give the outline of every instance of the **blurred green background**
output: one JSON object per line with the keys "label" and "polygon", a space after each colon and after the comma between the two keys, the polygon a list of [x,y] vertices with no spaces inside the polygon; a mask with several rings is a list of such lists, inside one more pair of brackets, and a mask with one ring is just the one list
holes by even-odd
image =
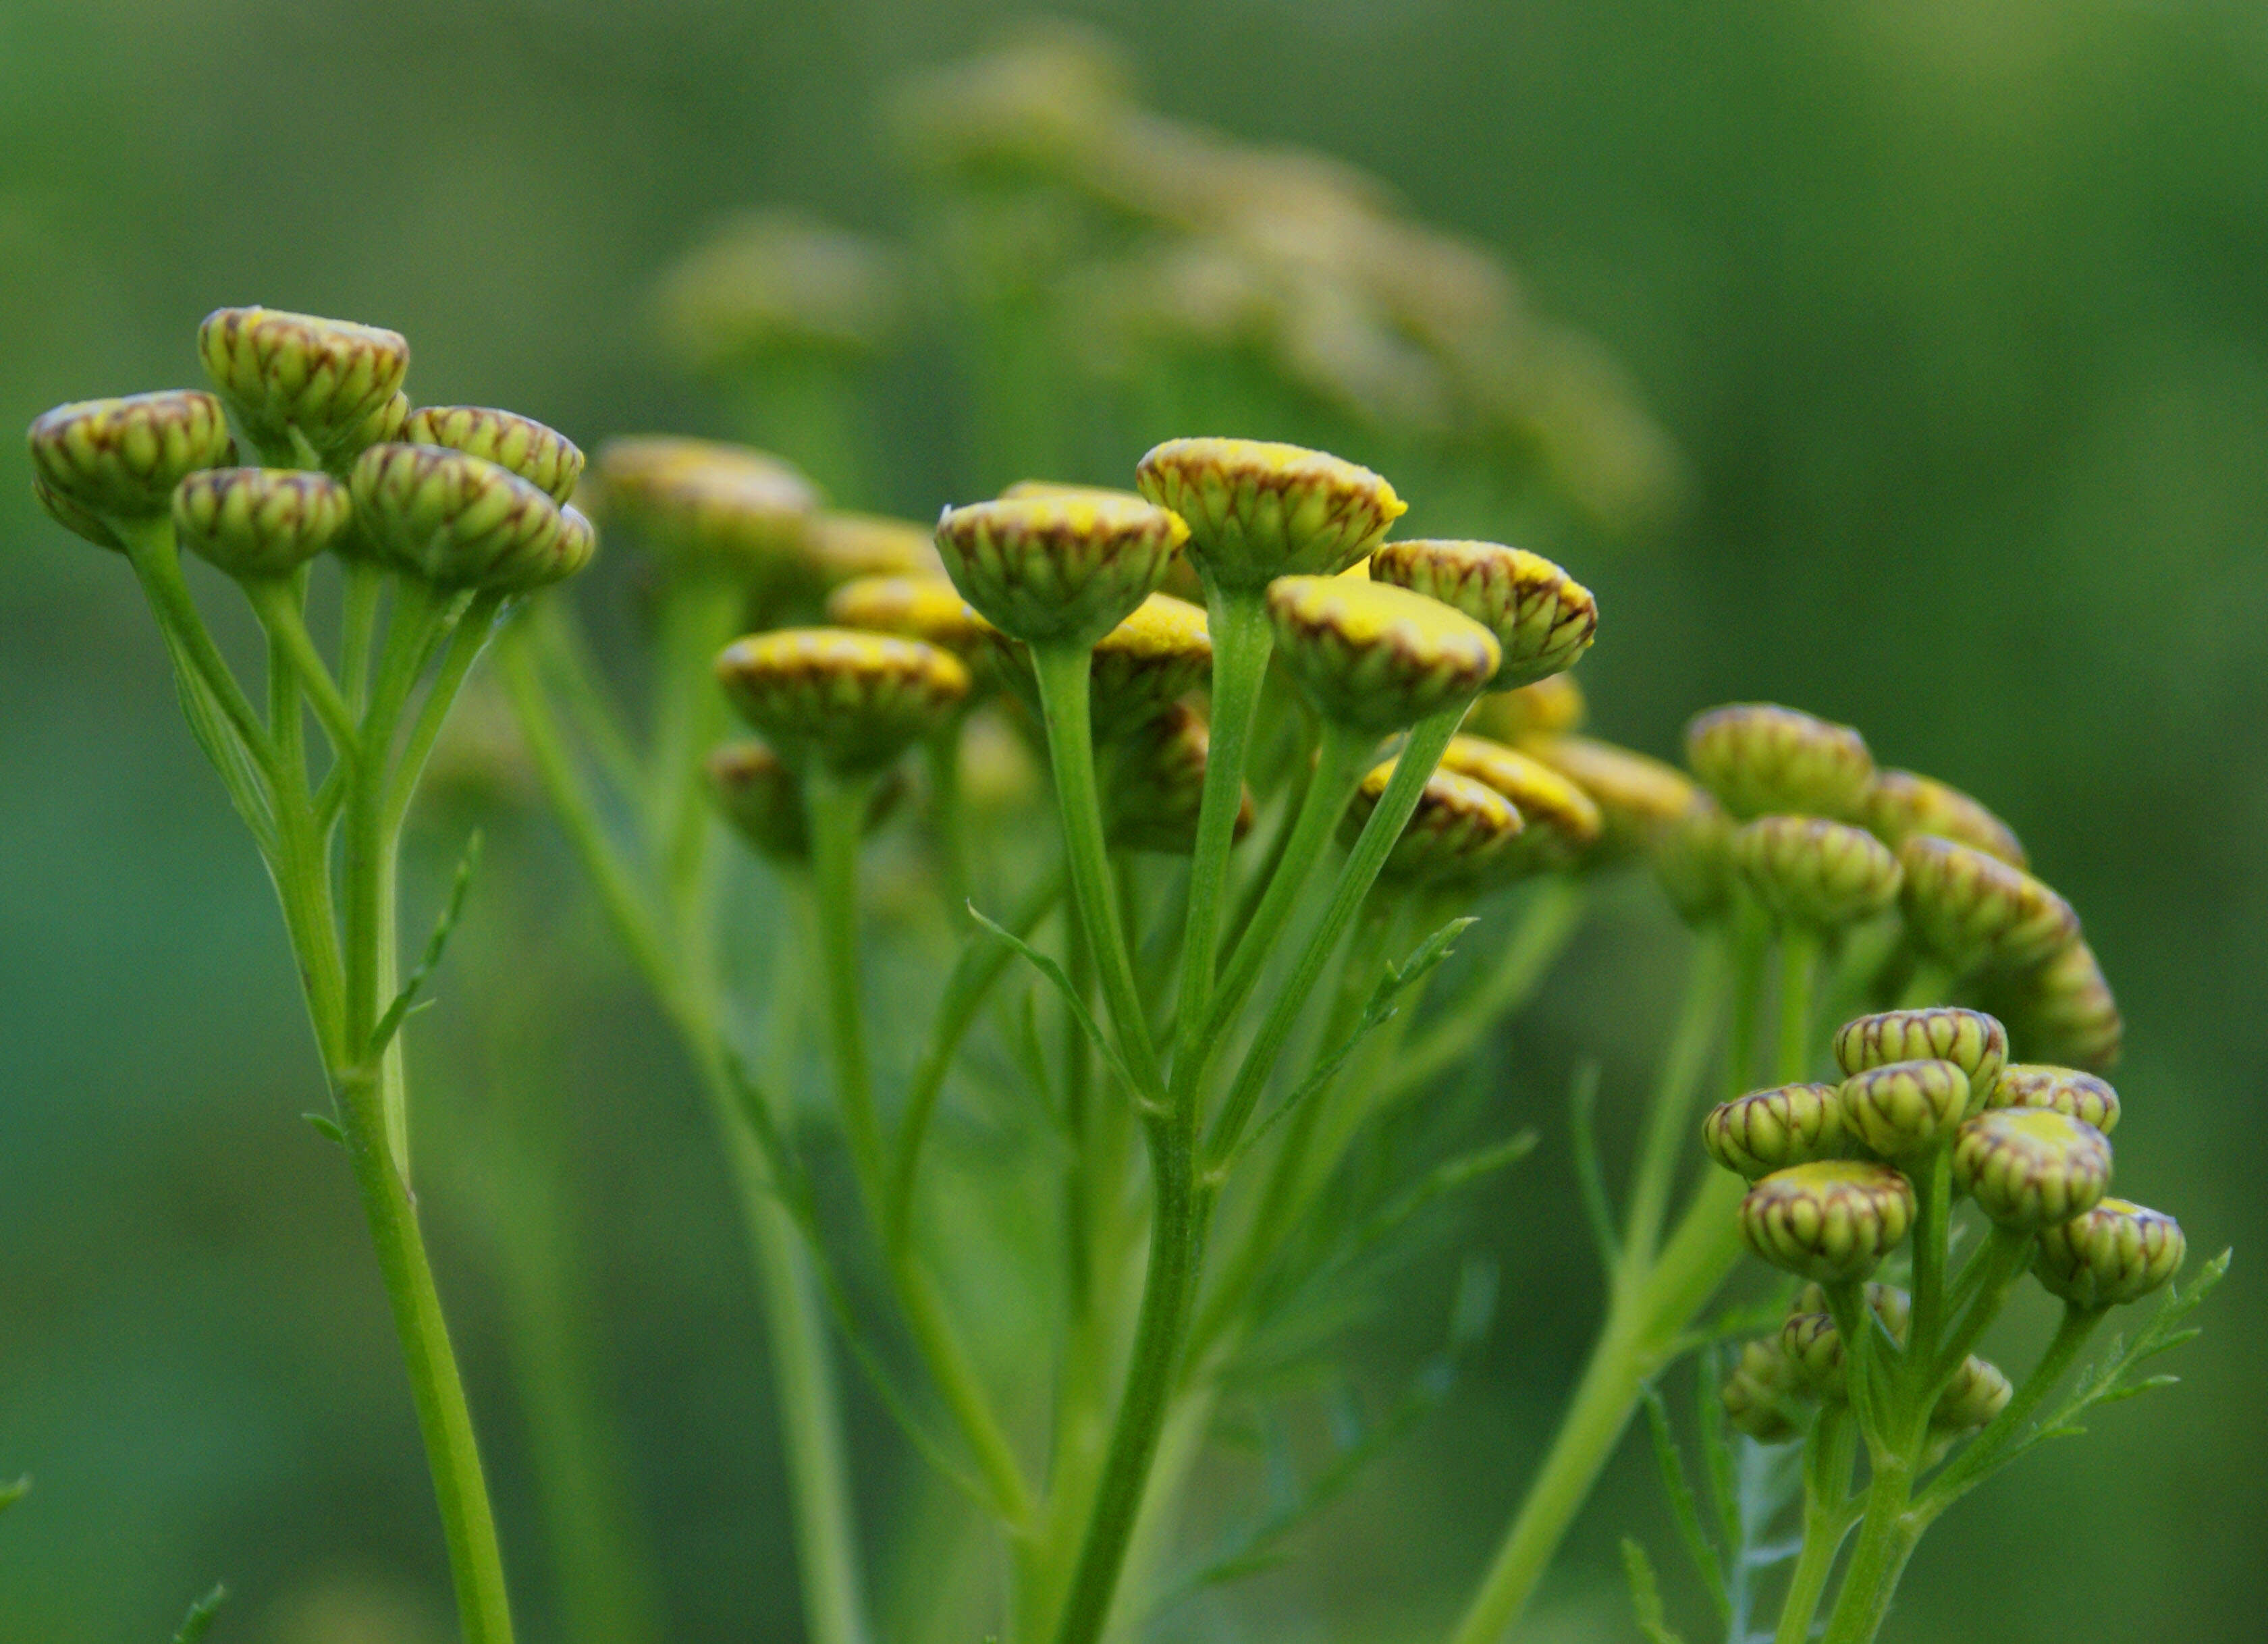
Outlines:
{"label": "blurred green background", "polygon": [[[1126,0],[1071,9],[1122,42],[1152,104],[1249,139],[1314,145],[1385,178],[1418,214],[1509,255],[1536,304],[1611,349],[1684,456],[1689,499],[1665,525],[1612,537],[1561,521],[1540,542],[1600,591],[1607,622],[1582,674],[1603,732],[1666,754],[1690,711],[1728,696],[1782,699],[1862,726],[1881,757],[1958,782],[2005,813],[2080,911],[2128,1016],[2120,1183],[2240,1259],[2174,1392],[2117,1409],[1968,1503],[1924,1546],[1890,1639],[2252,1638],[2268,1599],[2268,1331],[2256,1264],[2268,1216],[2268,14],[2233,0],[1925,0],[1854,8],[1795,0]],[[18,473],[0,508],[0,1473],[39,1481],[0,1526],[0,1640],[158,1640],[216,1576],[238,1591],[216,1637],[289,1644],[413,1644],[446,1635],[446,1581],[413,1425],[346,1171],[295,1115],[320,1100],[280,927],[253,853],[179,723],[156,637],[121,567],[37,517]],[[7,0],[0,4],[0,422],[18,427],[55,400],[195,382],[194,325],[217,305],[260,301],[390,324],[412,338],[416,396],[514,406],[592,443],[622,430],[730,431],[725,407],[671,369],[656,343],[652,282],[720,212],[780,202],[894,235],[910,207],[873,114],[896,77],[983,44],[1012,12],[967,0],[497,1]],[[1430,1352],[1458,1249],[1492,1249],[1507,1282],[1480,1377],[1301,1541],[1289,1569],[1167,1622],[1177,1637],[1420,1638],[1460,1600],[1546,1432],[1595,1309],[1555,1095],[1578,1053],[1604,1053],[1610,1119],[1635,1104],[1671,981],[1664,919],[1633,898],[1594,928],[1501,1062],[1505,1106],[1544,1129],[1543,1154],[1490,1189],[1403,1319],[1383,1318],[1350,1350],[1389,1368]],[[792,1638],[797,1623],[758,1329],[715,1153],[668,1042],[621,977],[575,998],[556,1108],[585,1182],[587,1282],[675,1640]],[[540,1563],[492,1273],[445,1170],[426,1195],[518,1566]],[[872,499],[918,517],[974,489],[950,356],[925,349],[884,373]],[[1651,1467],[1631,1449],[1586,1515],[1528,1635],[1631,1639],[1613,1549],[1627,1528],[1669,1546]],[[914,1488],[878,1418],[860,1411],[869,1522]],[[431,1105],[475,1082],[463,1021],[426,1036]],[[573,894],[545,914],[560,942],[591,936]],[[566,887],[573,868],[537,831],[519,848]]]}

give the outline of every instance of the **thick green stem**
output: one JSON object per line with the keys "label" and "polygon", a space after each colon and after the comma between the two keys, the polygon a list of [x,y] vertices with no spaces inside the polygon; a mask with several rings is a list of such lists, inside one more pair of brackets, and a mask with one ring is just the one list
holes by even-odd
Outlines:
{"label": "thick green stem", "polygon": [[1807,1444],[1802,1541],[1784,1602],[1773,1644],[1807,1644],[1848,1523],[1845,1504],[1856,1457],[1856,1430],[1849,1410],[1830,1405],[1822,1409]]}
{"label": "thick green stem", "polygon": [[[305,575],[296,577],[246,581],[242,586],[270,642],[271,690],[278,666],[307,697],[340,759],[352,757],[360,733],[355,712],[341,692],[306,629],[303,607]],[[287,716],[280,701],[271,705],[270,727],[281,751],[287,730],[295,746],[299,742],[296,694]]]}
{"label": "thick green stem", "polygon": [[1817,933],[1803,926],[1789,925],[1780,934],[1781,972],[1776,1076],[1782,1084],[1804,1081],[1814,1061],[1811,1024],[1819,966],[1820,940]]}
{"label": "thick green stem", "polygon": [[1866,1496],[1866,1508],[1843,1584],[1824,1633],[1824,1644],[1871,1644],[1888,1612],[1899,1578],[1916,1543],[1916,1530],[1905,1515],[1912,1484],[1912,1465],[1907,1456],[1887,1458],[1878,1454]]}
{"label": "thick green stem", "polygon": [[1908,1172],[1913,1183],[1917,1202],[1912,1242],[1912,1298],[1908,1343],[1908,1364],[1912,1381],[1911,1395],[1926,1413],[1928,1392],[1934,1380],[1939,1342],[1945,1316],[1946,1273],[1952,1185],[1949,1143],[1940,1142],[1926,1159],[1908,1163]]}
{"label": "thick green stem", "polygon": [[964,806],[961,779],[961,721],[958,718],[930,738],[924,747],[928,780],[928,811],[932,831],[939,889],[948,921],[955,929],[962,927],[972,885],[963,819]]}
{"label": "thick green stem", "polygon": [[1625,1260],[1641,1266],[1650,1264],[1658,1244],[1677,1163],[1691,1134],[1691,1107],[1718,1038],[1733,972],[1728,937],[1720,927],[1710,927],[1697,934],[1690,957],[1683,1000],[1657,1075],[1632,1183],[1624,1241]]}

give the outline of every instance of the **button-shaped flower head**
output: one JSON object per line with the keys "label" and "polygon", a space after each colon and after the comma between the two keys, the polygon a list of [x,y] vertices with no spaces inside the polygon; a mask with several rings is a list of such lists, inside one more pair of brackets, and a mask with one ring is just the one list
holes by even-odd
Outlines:
{"label": "button-shaped flower head", "polygon": [[993,647],[998,633],[970,607],[950,581],[942,576],[867,576],[842,583],[827,597],[827,619],[834,626],[912,637],[952,652],[971,672],[973,684],[983,688],[992,683],[999,655]]}
{"label": "button-shaped flower head", "polygon": [[[802,862],[809,857],[809,835],[801,776],[770,748],[751,738],[719,745],[705,763],[712,790],[725,817],[749,843],[766,856],[784,862]],[[902,793],[904,784],[893,774],[874,787],[865,823],[870,832],[886,819]]]}
{"label": "button-shaped flower head", "polygon": [[587,522],[571,510],[563,511],[541,489],[492,462],[442,446],[391,444],[371,446],[356,461],[349,479],[357,520],[368,539],[402,570],[441,588],[487,587],[517,591],[570,574],[587,561],[593,541]]}
{"label": "button-shaped flower head", "polygon": [[829,510],[817,514],[809,525],[809,545],[821,580],[830,589],[857,578],[883,576],[945,577],[931,528],[917,523],[879,515]]}
{"label": "button-shaped flower head", "polygon": [[1284,575],[1334,575],[1368,555],[1407,508],[1386,480],[1366,467],[1304,447],[1244,439],[1203,437],[1171,439],[1150,450],[1138,465],[1137,480],[1143,496],[1188,521],[1190,554],[1208,580],[1233,590],[1256,591]]}
{"label": "button-shaped flower head", "polygon": [[336,542],[353,516],[349,488],[327,473],[310,470],[231,467],[202,470],[187,477],[176,489],[171,508],[179,543],[234,577],[255,580],[284,577]]}
{"label": "button-shaped flower head", "polygon": [[1159,709],[1203,686],[1210,677],[1212,653],[1205,610],[1163,593],[1153,593],[1094,646],[1090,687],[1094,729],[1098,737],[1112,735],[1123,727],[1155,716]]}
{"label": "button-shaped flower head", "polygon": [[2111,1149],[2101,1132],[2088,1123],[2048,1108],[2002,1108],[1981,1113],[1963,1123],[1955,1139],[1952,1160],[1955,1180],[1995,1223],[2026,1232],[2064,1222],[2094,1207],[2107,1190],[2112,1170]]}
{"label": "button-shaped flower head", "polygon": [[1503,656],[1491,688],[1507,691],[1564,672],[1587,650],[1594,639],[1598,617],[1595,598],[1555,562],[1528,552],[1491,542],[1453,539],[1414,539],[1381,544],[1370,555],[1370,578],[1439,599],[1483,624],[1498,640]]}
{"label": "button-shaped flower head", "polygon": [[1846,1130],[1882,1157],[1901,1161],[1925,1154],[1949,1137],[1962,1119],[1970,1100],[1970,1080],[1957,1064],[1940,1059],[1918,1059],[1874,1066],[1848,1077],[1839,1089]]}
{"label": "button-shaped flower head", "polygon": [[1512,690],[1490,692],[1476,701],[1463,727],[1469,733],[1518,746],[1531,740],[1570,736],[1581,729],[1587,713],[1582,689],[1567,673],[1554,674]]}
{"label": "button-shaped flower head", "polygon": [[1352,578],[1305,575],[1281,577],[1268,586],[1266,600],[1280,659],[1320,713],[1335,723],[1382,736],[1471,699],[1494,673],[1501,652],[1493,636],[1479,624],[1440,602],[1394,587]]}
{"label": "button-shaped flower head", "polygon": [[295,428],[319,455],[335,460],[351,455],[401,386],[410,356],[402,335],[385,328],[255,306],[217,310],[201,324],[198,339],[199,354],[208,375],[254,442],[268,451],[287,451]]}
{"label": "button-shaped flower head", "polygon": [[[1848,1399],[1846,1349],[1823,1291],[1815,1283],[1806,1286],[1783,1325],[1778,1340],[1798,1387],[1813,1396],[1838,1404]],[[1904,1342],[1911,1306],[1907,1293],[1893,1287],[1871,1282],[1866,1286],[1866,1303],[1894,1342]]]}
{"label": "button-shaped flower head", "polygon": [[1130,615],[1159,585],[1173,554],[1187,538],[1187,527],[1176,514],[1145,503],[1107,497],[1028,497],[979,503],[946,510],[936,529],[936,545],[950,577],[971,605],[1005,635],[1031,643],[1091,646]]}
{"label": "button-shaped flower head", "polygon": [[1764,1178],[1753,1186],[1740,1206],[1739,1224],[1745,1243],[1761,1259],[1793,1273],[1827,1284],[1866,1278],[1905,1237],[1915,1212],[1913,1189],[1906,1178],[1889,1165],[1852,1160],[1823,1160],[1793,1166]]}
{"label": "button-shaped flower head", "polygon": [[968,672],[951,653],[918,641],[838,628],[781,629],[734,641],[717,659],[717,674],[734,708],[792,764],[814,762],[844,774],[871,773],[887,767],[909,746],[942,725],[969,692]]}
{"label": "button-shaped flower head", "polygon": [[1844,1142],[1844,1121],[1837,1087],[1819,1083],[1794,1083],[1754,1091],[1717,1105],[1705,1118],[1703,1128],[1705,1148],[1719,1164],[1753,1181],[1793,1165],[1837,1156]]}
{"label": "button-shaped flower head", "polygon": [[1859,1017],[1845,1024],[1835,1035],[1834,1050],[1838,1063],[1847,1075],[1889,1063],[1926,1059],[1951,1061],[1968,1076],[1971,1089],[1966,1112],[1972,1115],[1987,1105],[2007,1062],[2008,1042],[2006,1030],[1998,1019],[1983,1012],[1954,1006],[1892,1010]]}
{"label": "button-shaped flower head", "polygon": [[1602,864],[1652,852],[1668,829],[1686,811],[1699,791],[1683,774],[1663,762],[1609,743],[1578,736],[1535,737],[1523,745],[1523,751],[1575,782],[1599,808],[1602,824],[1602,835],[1590,860]]}
{"label": "button-shaped flower head", "polygon": [[2082,1121],[2106,1135],[2115,1130],[2120,1116],[2120,1101],[2113,1087],[2098,1076],[2079,1069],[2049,1064],[2021,1063],[2006,1066],[1987,1097],[1987,1106],[1993,1109],[2043,1109],[2057,1112]]}
{"label": "button-shaped flower head", "polygon": [[147,520],[166,514],[174,488],[189,473],[233,462],[234,449],[219,400],[198,391],[167,391],[57,406],[35,419],[26,431],[36,495],[62,523],[85,537],[89,516],[100,520]]}
{"label": "button-shaped flower head", "polygon": [[1693,789],[1686,808],[1662,829],[1651,855],[1656,878],[1683,921],[1694,927],[1712,923],[1730,910],[1737,871],[1730,850],[1735,826],[1728,812],[1705,790]]}
{"label": "button-shaped flower head", "polygon": [[2037,878],[1977,849],[1930,835],[1916,835],[1905,841],[1898,854],[1905,873],[1902,902],[1912,934],[1936,957],[1962,975],[1982,968],[2021,969],[2043,964],[2078,941],[2080,921],[2068,903]]}
{"label": "button-shaped flower head", "polygon": [[[1522,832],[1522,814],[1492,786],[1439,767],[1428,776],[1418,804],[1381,870],[1385,877],[1405,883],[1436,884],[1469,878],[1482,872]],[[1385,791],[1395,768],[1389,760],[1366,773],[1342,824],[1342,835],[1350,846],[1359,834]]]}
{"label": "button-shaped flower head", "polygon": [[1734,1428],[1763,1443],[1781,1443],[1798,1435],[1800,1392],[1793,1366],[1788,1361],[1777,1337],[1753,1339],[1745,1344],[1720,1395],[1727,1419]]}
{"label": "button-shaped flower head", "polygon": [[1815,816],[1767,815],[1749,823],[1732,834],[1731,858],[1759,902],[1784,923],[1822,930],[1837,929],[1869,918],[1889,907],[1896,898],[1900,879],[1898,859],[1879,840],[1863,829]]}
{"label": "button-shaped flower head", "polygon": [[2123,1017],[2092,948],[2083,940],[2076,941],[2036,970],[2000,980],[1992,993],[2008,1012],[2028,1052],[2041,1058],[2099,1069],[2114,1066],[2123,1044]]}
{"label": "button-shaped flower head", "polygon": [[1498,857],[1491,872],[1500,874],[1562,870],[1584,857],[1600,840],[1603,826],[1601,809],[1580,787],[1535,758],[1481,737],[1460,735],[1451,739],[1440,761],[1440,768],[1484,783],[1511,803],[1527,826]]}
{"label": "button-shaped flower head", "polygon": [[2168,1283],[2180,1268],[2186,1253],[2185,1236],[2175,1218],[2120,1199],[2104,1198],[2086,1214],[2042,1230],[2033,1272],[2050,1292],[2083,1309],[2133,1303]]}
{"label": "button-shaped flower head", "polygon": [[809,577],[808,538],[819,494],[805,477],[781,459],[748,447],[662,436],[610,439],[599,451],[594,473],[607,518],[627,525],[649,549],[693,572],[729,576],[765,591]]}
{"label": "button-shaped flower head", "polygon": [[442,446],[493,461],[537,487],[562,505],[570,501],[585,466],[585,453],[572,441],[542,423],[512,412],[488,407],[453,406],[420,407],[407,417],[398,438],[404,442]]}
{"label": "button-shaped flower head", "polygon": [[1937,780],[1909,771],[1893,768],[1879,770],[1865,797],[1862,818],[1866,825],[1895,850],[1913,835],[1928,834],[1962,843],[2022,870],[2028,866],[2027,852],[2012,829],[1982,804],[1967,794]]}
{"label": "button-shaped flower head", "polygon": [[1940,1433],[1960,1433],[1976,1430],[1988,1425],[2010,1403],[2014,1391],[2005,1374],[1991,1362],[1973,1354],[1967,1355],[1940,1395],[1930,1415],[1930,1426]]}
{"label": "button-shaped flower head", "polygon": [[1858,815],[1874,774],[1871,754],[1857,730],[1775,704],[1743,703],[1718,708],[1697,716],[1686,728],[1687,763],[1695,774],[1734,815],[1743,819],[1775,813],[1805,814],[1840,820]]}
{"label": "button-shaped flower head", "polygon": [[[1125,849],[1187,856],[1193,852],[1209,750],[1209,729],[1202,716],[1177,701],[1115,737],[1108,750],[1106,797],[1107,821],[1112,842]],[[1253,824],[1256,810],[1248,789],[1242,796],[1233,836],[1241,840]]]}

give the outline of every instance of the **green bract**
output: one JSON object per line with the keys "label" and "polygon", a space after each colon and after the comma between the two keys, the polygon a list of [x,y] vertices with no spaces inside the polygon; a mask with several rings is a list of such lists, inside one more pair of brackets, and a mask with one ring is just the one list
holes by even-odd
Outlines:
{"label": "green bract", "polygon": [[1841,820],[1858,816],[1874,774],[1871,755],[1858,731],[1775,703],[1742,703],[1722,707],[1696,716],[1686,730],[1686,760],[1696,775],[1734,816],[1745,819],[1773,813],[1808,815]]}
{"label": "green bract", "polygon": [[60,405],[35,418],[26,433],[38,495],[52,513],[80,535],[87,535],[86,518],[135,520],[156,518],[168,512],[174,487],[192,472],[232,462],[235,451],[218,400],[198,391],[167,391]]}
{"label": "green bract", "polygon": [[[1522,815],[1495,788],[1442,768],[1430,774],[1416,808],[1393,847],[1381,870],[1388,878],[1416,883],[1439,884],[1477,876],[1522,832]],[[1389,762],[1373,767],[1363,779],[1342,825],[1342,840],[1351,847],[1382,796],[1395,768]]]}
{"label": "green bract", "polygon": [[408,416],[399,435],[386,437],[453,449],[497,463],[547,493],[557,503],[564,505],[573,495],[585,466],[585,455],[572,441],[535,420],[488,407],[423,407]]}
{"label": "green bract", "polygon": [[2079,1308],[2100,1308],[2132,1303],[2166,1285],[2179,1269],[2186,1252],[2185,1235],[2173,1217],[2120,1199],[2104,1198],[2083,1215],[2042,1229],[2033,1270],[2044,1288]]}
{"label": "green bract", "polygon": [[649,550],[683,569],[732,577],[766,592],[810,576],[807,544],[819,495],[809,481],[784,461],[747,447],[651,435],[609,440],[600,449],[593,475],[606,517],[629,526]]}
{"label": "green bract", "polygon": [[1796,1164],[1834,1156],[1843,1142],[1844,1120],[1837,1086],[1803,1082],[1754,1091],[1716,1106],[1704,1120],[1703,1140],[1711,1156],[1724,1167],[1753,1180]]}
{"label": "green bract", "polygon": [[1491,689],[1506,691],[1557,674],[1573,664],[1594,642],[1598,619],[1595,598],[1558,565],[1539,555],[1495,543],[1469,540],[1414,539],[1383,543],[1370,554],[1370,578],[1439,599],[1485,626],[1498,640],[1503,657]]}
{"label": "green bract", "polygon": [[1471,699],[1495,672],[1501,651],[1487,629],[1440,602],[1386,585],[1338,576],[1296,576],[1279,578],[1268,586],[1267,605],[1280,659],[1323,716],[1344,726],[1384,735]]}
{"label": "green bract", "polygon": [[1168,440],[1148,451],[1137,468],[1141,495],[1188,521],[1189,553],[1207,577],[1229,589],[1254,591],[1285,575],[1335,575],[1367,555],[1407,507],[1381,475],[1324,452],[1287,444],[1235,438],[1194,437]]}
{"label": "green bract", "polygon": [[1598,843],[1603,824],[1600,808],[1581,788],[1536,758],[1479,737],[1461,735],[1452,738],[1440,760],[1440,768],[1484,783],[1509,801],[1526,826],[1491,866],[1491,875],[1565,869],[1579,861]]}
{"label": "green bract", "polygon": [[2044,1064],[2009,1064],[2001,1072],[1986,1100],[1988,1108],[2043,1108],[2064,1113],[2085,1122],[2107,1135],[2117,1127],[2122,1108],[2115,1090],[2100,1077],[2079,1069]]}
{"label": "green bract", "polygon": [[347,487],[326,473],[312,471],[234,467],[203,470],[187,477],[174,493],[172,513],[179,542],[230,575],[245,579],[285,576],[335,543],[352,518],[352,503]]}
{"label": "green bract", "polygon": [[949,576],[972,606],[1004,633],[1026,642],[1091,646],[1132,614],[1156,589],[1173,554],[1188,535],[1177,515],[1135,499],[1045,496],[979,503],[946,510],[937,526],[936,543]]}
{"label": "green bract", "polygon": [[1795,1436],[1800,1430],[1796,1418],[1800,1393],[1794,1366],[1788,1360],[1777,1336],[1747,1342],[1719,1394],[1727,1420],[1736,1429],[1764,1443],[1780,1443]]}
{"label": "green bract", "polygon": [[1953,1063],[1967,1075],[1971,1085],[1970,1114],[1987,1105],[2007,1058],[2007,1034],[1999,1020],[1983,1012],[1955,1007],[1933,1007],[1890,1011],[1854,1018],[1837,1031],[1834,1042],[1835,1057],[1847,1075],[1886,1064],[1920,1059],[1941,1060]]}
{"label": "green bract", "polygon": [[372,446],[357,459],[349,478],[357,516],[365,535],[399,568],[439,588],[485,587],[515,591],[569,575],[588,560],[593,539],[587,522],[571,510],[563,511],[538,488],[492,462],[442,447],[390,444]]}
{"label": "green bract", "polygon": [[1802,1276],[1830,1284],[1864,1279],[1903,1241],[1912,1220],[1915,1201],[1911,1183],[1889,1165],[1858,1161],[1824,1160],[1795,1165],[1768,1175],[1754,1185],[1740,1205],[1739,1229],[1750,1249],[1764,1260]]}
{"label": "green bract", "polygon": [[1955,1063],[1938,1059],[1915,1059],[1869,1068],[1847,1078],[1839,1089],[1845,1119],[1848,1130],[1877,1154],[1896,1161],[1927,1152],[1948,1137],[1962,1119],[1970,1102],[1970,1081]]}
{"label": "green bract", "polygon": [[1994,1222],[2029,1232],[2067,1221],[2092,1208],[2108,1189],[2112,1166],[2111,1149],[2101,1132],[2079,1119],[2046,1108],[2007,1108],[1983,1112],[1962,1124],[1954,1143],[1953,1163],[1955,1181]]}
{"label": "green bract", "polygon": [[331,460],[349,457],[379,433],[409,367],[409,345],[398,333],[379,327],[254,306],[217,310],[203,321],[197,338],[200,357],[210,378],[257,445],[279,456],[289,451],[294,429],[317,454]]}
{"label": "green bract", "polygon": [[1977,800],[1935,779],[1899,769],[1879,769],[1864,798],[1861,820],[1894,849],[1916,834],[1928,834],[1963,843],[2021,870],[2029,865],[2026,852],[2012,829]]}

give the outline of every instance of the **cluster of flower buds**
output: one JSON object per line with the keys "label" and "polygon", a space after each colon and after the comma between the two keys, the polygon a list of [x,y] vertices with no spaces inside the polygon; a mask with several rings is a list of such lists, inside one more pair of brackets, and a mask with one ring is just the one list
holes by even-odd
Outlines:
{"label": "cluster of flower buds", "polygon": [[[199,355],[217,393],[181,390],[55,407],[29,429],[36,496],[58,523],[105,547],[127,547],[150,526],[169,519],[180,543],[235,578],[254,583],[286,578],[324,551],[372,556],[402,576],[443,589],[522,593],[579,571],[596,547],[592,524],[570,503],[584,457],[564,436],[508,411],[462,407],[414,408],[403,388],[409,353],[401,335],[377,327],[255,307],[217,311],[200,327]],[[229,415],[267,466],[237,466]]]}

